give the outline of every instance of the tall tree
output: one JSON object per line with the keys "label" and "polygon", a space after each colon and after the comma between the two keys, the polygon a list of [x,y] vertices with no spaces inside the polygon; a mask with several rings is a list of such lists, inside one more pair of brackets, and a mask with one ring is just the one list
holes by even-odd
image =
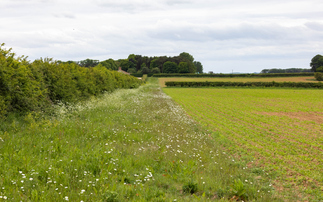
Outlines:
{"label": "tall tree", "polygon": [[323,56],[318,54],[319,55],[314,56],[311,61],[310,65],[312,69],[313,72],[316,72],[316,69],[320,67],[321,66],[323,66]]}
{"label": "tall tree", "polygon": [[196,61],[193,62],[193,63],[196,68],[196,72],[199,73],[203,73],[203,67],[201,63],[202,62]]}
{"label": "tall tree", "polygon": [[173,62],[168,61],[164,63],[163,66],[163,73],[178,73],[178,69],[177,64]]}
{"label": "tall tree", "polygon": [[189,72],[189,67],[187,62],[180,62],[178,66],[178,72],[181,73],[189,73],[190,71]]}
{"label": "tall tree", "polygon": [[107,59],[109,60],[105,60],[101,62],[100,63],[100,64],[108,69],[113,70],[118,70],[118,66],[114,60],[112,59]]}
{"label": "tall tree", "polygon": [[83,60],[79,61],[79,62],[78,64],[82,67],[94,67],[98,65],[99,64],[99,60],[87,59]]}
{"label": "tall tree", "polygon": [[186,59],[191,62],[195,61],[194,60],[194,57],[188,53],[184,52],[182,52],[182,54],[181,52],[179,56]]}

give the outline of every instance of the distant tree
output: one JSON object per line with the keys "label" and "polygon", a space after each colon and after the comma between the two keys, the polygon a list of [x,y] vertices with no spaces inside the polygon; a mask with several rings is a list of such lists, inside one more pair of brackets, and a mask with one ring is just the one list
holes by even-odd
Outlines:
{"label": "distant tree", "polygon": [[319,55],[314,56],[311,61],[310,65],[312,69],[313,72],[316,72],[316,69],[320,67],[321,66],[323,66],[323,56],[318,54]]}
{"label": "distant tree", "polygon": [[263,73],[296,73],[307,72],[311,72],[311,69],[294,68],[283,69],[272,68],[274,69],[264,69],[260,72]]}
{"label": "distant tree", "polygon": [[163,73],[178,73],[178,68],[176,63],[174,62],[172,62],[168,61],[164,63],[163,66]]}
{"label": "distant tree", "polygon": [[150,69],[156,68],[157,67],[158,68],[157,58],[156,58],[152,60],[151,59],[150,65]]}
{"label": "distant tree", "polygon": [[87,59],[83,60],[79,61],[79,62],[78,64],[82,67],[94,67],[98,65],[99,64],[99,60]]}
{"label": "distant tree", "polygon": [[100,64],[108,69],[113,70],[118,70],[118,66],[114,60],[112,59],[107,59],[109,60],[105,60],[101,62],[100,63]]}
{"label": "distant tree", "polygon": [[182,52],[182,54],[181,52],[179,56],[184,58],[191,62],[195,61],[194,60],[194,57],[188,53],[184,52]]}
{"label": "distant tree", "polygon": [[127,71],[129,68],[135,68],[135,67],[134,63],[130,61],[127,59],[121,59],[117,61],[119,62],[118,63],[120,67],[121,67],[123,71]]}
{"label": "distant tree", "polygon": [[146,74],[150,73],[150,69],[149,68],[145,66],[145,68],[144,66],[141,70],[143,74]]}
{"label": "distant tree", "polygon": [[128,68],[127,72],[131,74],[134,73],[136,73],[136,71],[137,73],[136,68]]}
{"label": "distant tree", "polygon": [[131,63],[131,67],[129,68],[136,68],[137,67],[137,63],[138,63],[136,59],[136,55],[132,54],[131,53],[128,57],[128,61]]}
{"label": "distant tree", "polygon": [[193,63],[196,69],[196,72],[201,73],[203,73],[203,67],[201,63],[202,62],[196,61],[193,62]]}
{"label": "distant tree", "polygon": [[270,70],[268,69],[264,69],[259,73],[269,73]]}
{"label": "distant tree", "polygon": [[141,65],[141,69],[147,67],[146,64],[147,63],[142,63]]}
{"label": "distant tree", "polygon": [[187,62],[180,62],[178,66],[178,72],[181,73],[189,73],[190,71],[189,72],[189,67]]}
{"label": "distant tree", "polygon": [[151,73],[157,74],[160,73],[160,69],[157,67],[151,69]]}

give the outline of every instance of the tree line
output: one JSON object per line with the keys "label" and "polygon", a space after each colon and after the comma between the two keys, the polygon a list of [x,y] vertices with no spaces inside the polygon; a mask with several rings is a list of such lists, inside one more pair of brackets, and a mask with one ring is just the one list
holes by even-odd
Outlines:
{"label": "tree line", "polygon": [[165,56],[156,56],[152,57],[144,56],[140,55],[130,54],[127,59],[120,59],[116,60],[110,59],[102,61],[90,59],[79,61],[69,61],[65,62],[61,61],[57,61],[60,63],[70,63],[68,64],[74,63],[82,67],[94,67],[100,64],[108,69],[113,70],[118,70],[118,67],[121,67],[123,71],[130,73],[141,73],[145,74],[152,73],[203,73],[203,65],[198,61],[194,61],[194,57],[190,54],[185,52],[181,52],[178,56],[169,57]]}
{"label": "tree line", "polygon": [[270,73],[297,73],[312,72],[312,70],[311,69],[301,68],[291,68],[283,69],[277,68],[274,68],[270,69],[264,69],[259,73],[267,73],[265,74]]}

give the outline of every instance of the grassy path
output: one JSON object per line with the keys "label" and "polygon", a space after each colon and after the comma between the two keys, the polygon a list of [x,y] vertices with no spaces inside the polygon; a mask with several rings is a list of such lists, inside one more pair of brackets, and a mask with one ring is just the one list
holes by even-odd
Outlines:
{"label": "grassy path", "polygon": [[274,198],[274,190],[264,170],[250,170],[243,164],[221,150],[218,144],[209,133],[198,125],[184,113],[180,107],[161,91],[155,79],[150,83],[137,89],[127,90],[119,90],[115,92],[87,102],[68,107],[64,106],[57,106],[55,117],[48,117],[33,113],[27,116],[18,118],[10,117],[0,125],[0,199],[11,201],[227,201],[231,200],[270,201],[281,201]]}

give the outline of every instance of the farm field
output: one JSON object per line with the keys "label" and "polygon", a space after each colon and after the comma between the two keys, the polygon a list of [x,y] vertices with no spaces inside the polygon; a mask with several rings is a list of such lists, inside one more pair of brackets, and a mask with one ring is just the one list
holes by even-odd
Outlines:
{"label": "farm field", "polygon": [[[323,103],[322,105],[323,94],[323,90],[267,89],[251,89],[191,88],[163,88],[163,91],[170,96],[186,110],[187,114],[213,132],[214,139],[219,142],[233,155],[241,159],[247,159],[249,167],[258,167],[269,169],[271,175],[276,177],[273,186],[284,195],[289,195],[296,190],[300,192],[304,201],[323,201]],[[306,196],[311,197],[306,200]]]}
{"label": "farm field", "polygon": [[161,87],[166,87],[164,82],[171,81],[199,81],[197,82],[206,81],[212,81],[233,82],[273,82],[271,81],[280,82],[317,82],[314,77],[272,77],[266,78],[268,77],[259,78],[247,77],[249,78],[244,77],[240,77],[228,78],[229,77],[221,78],[191,78],[177,77],[179,78],[173,77],[170,77],[166,78],[159,78],[159,83]]}
{"label": "farm field", "polygon": [[210,133],[186,115],[180,106],[162,92],[158,85],[157,79],[151,78],[150,83],[137,89],[120,90],[83,102],[68,106],[58,104],[51,116],[33,112],[21,117],[13,114],[1,121],[0,130],[0,200],[15,201],[144,201],[268,201],[281,201],[272,186],[273,181],[267,174],[267,169],[249,169],[244,162],[239,162],[233,155],[229,154],[211,137]]}

